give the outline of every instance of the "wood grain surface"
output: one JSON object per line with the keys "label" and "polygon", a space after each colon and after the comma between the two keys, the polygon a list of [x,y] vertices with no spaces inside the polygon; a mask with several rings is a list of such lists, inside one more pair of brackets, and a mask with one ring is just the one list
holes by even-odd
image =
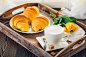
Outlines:
{"label": "wood grain surface", "polygon": [[[2,33],[0,31],[0,57],[38,57],[36,56],[32,53],[21,46],[12,40],[8,37]],[[86,57],[86,49],[83,50],[76,54],[71,57]],[[86,24],[86,20],[78,20],[81,22],[85,24]]]}
{"label": "wood grain surface", "polygon": [[[30,50],[33,50],[34,51],[34,54],[24,48],[18,44],[16,42],[12,40],[12,37],[11,38],[9,38],[10,36],[13,36],[11,35],[9,36],[8,38],[6,35],[4,35],[5,34],[6,31],[2,33],[0,32],[0,57],[37,57],[34,54],[39,54],[41,57],[45,57],[40,55],[43,55],[44,54],[37,50],[37,52],[35,52],[34,50],[36,50],[36,48],[34,49],[30,47],[27,43],[28,47],[30,47]],[[72,56],[72,57],[86,57],[86,49],[85,49],[84,50],[76,54],[77,54]],[[78,20],[83,23],[86,24],[86,20]],[[7,32],[7,36],[10,33],[10,30]],[[44,7],[44,8],[41,7],[40,8],[44,9],[44,10],[47,9],[47,8]],[[0,31],[3,31],[6,28],[2,26],[3,27],[3,30]],[[48,8],[48,10],[51,10]],[[4,23],[5,21],[3,21]],[[36,53],[39,52],[39,53]],[[3,34],[3,33],[5,33]],[[37,35],[35,34],[37,36]],[[42,5],[41,5],[42,6]],[[13,32],[12,32],[13,33]],[[43,35],[43,34],[42,34]],[[17,36],[16,37],[17,37]],[[32,37],[32,36],[31,36]],[[26,44],[25,44],[26,45]],[[44,51],[44,50],[43,51]]]}
{"label": "wood grain surface", "polygon": [[36,57],[36,56],[21,46],[12,40],[8,37],[2,33],[0,31],[0,57]]}

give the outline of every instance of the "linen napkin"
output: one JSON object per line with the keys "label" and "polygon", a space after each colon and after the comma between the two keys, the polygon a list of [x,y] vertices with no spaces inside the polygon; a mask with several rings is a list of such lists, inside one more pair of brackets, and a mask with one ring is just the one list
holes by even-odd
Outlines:
{"label": "linen napkin", "polygon": [[61,13],[65,13],[66,14],[70,17],[74,17],[78,19],[86,19],[86,5],[85,7],[86,3],[86,0],[71,0],[72,5],[73,5],[70,9],[70,10],[63,7],[60,9],[67,9],[61,12]]}
{"label": "linen napkin", "polygon": [[11,0],[0,0],[0,14],[1,14],[7,10],[16,6]]}

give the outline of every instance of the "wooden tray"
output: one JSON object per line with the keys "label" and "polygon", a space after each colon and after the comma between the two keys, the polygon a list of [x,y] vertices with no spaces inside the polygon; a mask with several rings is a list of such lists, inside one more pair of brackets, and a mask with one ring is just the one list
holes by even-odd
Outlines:
{"label": "wooden tray", "polygon": [[[49,52],[44,51],[42,47],[40,45],[36,39],[36,37],[41,36],[45,35],[44,34],[44,32],[37,33],[33,34],[25,34],[19,33],[13,30],[9,25],[9,21],[14,15],[12,13],[13,11],[23,7],[26,8],[26,7],[35,5],[35,6],[39,7],[40,12],[44,13],[45,15],[51,17],[49,14],[49,11],[53,12],[55,14],[58,12],[53,9],[49,7],[39,3],[27,3],[22,5],[21,5],[8,10],[1,15],[0,16],[0,31],[9,37],[16,42],[22,46],[36,55],[40,57],[53,57],[51,54],[51,52],[55,52],[57,54],[53,56],[58,57],[69,57],[73,55],[86,48],[86,35],[85,35],[82,37],[81,37],[75,41],[73,42],[69,42],[68,41],[69,45],[63,49],[61,49]],[[83,24],[78,21],[75,23],[78,24],[80,26],[86,31],[86,25]],[[19,12],[17,14],[21,13],[23,12]],[[51,23],[53,20],[52,18]]]}

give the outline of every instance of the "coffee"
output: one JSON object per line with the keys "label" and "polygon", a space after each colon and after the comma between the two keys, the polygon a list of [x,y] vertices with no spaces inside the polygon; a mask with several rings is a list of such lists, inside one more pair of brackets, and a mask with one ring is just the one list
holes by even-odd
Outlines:
{"label": "coffee", "polygon": [[[61,26],[55,25],[51,25],[47,26],[44,30],[44,32],[47,43],[51,45],[52,43],[54,45],[60,42],[63,37],[64,31],[64,30]],[[67,34],[66,33],[66,35],[67,35]]]}
{"label": "coffee", "polygon": [[63,32],[63,28],[59,26],[55,25],[50,25],[52,26],[48,26],[45,31],[47,33],[55,35],[53,34],[59,34]]}

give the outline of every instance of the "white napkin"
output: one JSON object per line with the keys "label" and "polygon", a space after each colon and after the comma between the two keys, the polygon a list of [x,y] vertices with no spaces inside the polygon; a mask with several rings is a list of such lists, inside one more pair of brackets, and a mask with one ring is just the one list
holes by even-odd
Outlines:
{"label": "white napkin", "polygon": [[36,37],[36,38],[42,47],[45,51],[50,51],[63,48],[69,45],[68,44],[66,41],[64,41],[63,37],[61,40],[61,42],[60,42],[55,45],[54,44],[54,49],[49,49],[49,45],[46,41],[45,39],[45,41],[43,40],[45,37],[46,36],[42,36],[40,37]]}
{"label": "white napkin", "polygon": [[[72,5],[73,5],[71,9],[71,11],[70,11],[67,9],[61,12],[62,13],[64,13],[68,15],[69,16],[74,17],[80,19],[86,19],[86,0],[71,0]],[[61,9],[65,9],[63,6]]]}
{"label": "white napkin", "polygon": [[15,6],[16,6],[12,1],[8,0],[0,0],[0,14],[1,14],[7,10]]}

